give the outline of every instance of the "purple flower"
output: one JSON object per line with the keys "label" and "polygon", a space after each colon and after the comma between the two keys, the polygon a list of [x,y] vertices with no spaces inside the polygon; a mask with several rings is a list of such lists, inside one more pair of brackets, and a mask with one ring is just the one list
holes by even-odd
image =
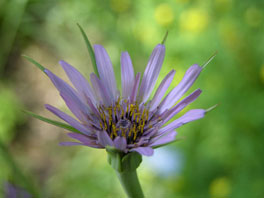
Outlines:
{"label": "purple flower", "polygon": [[27,192],[23,189],[16,186],[8,182],[7,181],[4,185],[5,193],[4,191],[5,197],[6,198],[31,198],[32,196]]}
{"label": "purple flower", "polygon": [[166,125],[166,123],[193,101],[202,93],[199,88],[185,98],[179,101],[196,80],[203,68],[196,64],[192,65],[186,72],[180,83],[171,91],[165,97],[165,94],[172,81],[175,74],[175,70],[170,71],[160,84],[152,99],[150,95],[156,83],[165,55],[165,46],[159,43],[153,51],[150,57],[142,79],[140,73],[134,74],[132,62],[128,53],[124,51],[121,55],[121,71],[122,95],[118,89],[111,61],[105,49],[100,45],[94,45],[94,51],[99,77],[93,72],[90,76],[91,85],[72,65],[60,60],[60,64],[63,68],[71,82],[74,88],[45,68],[45,72],[59,91],[61,96],[70,110],[76,118],[71,117],[53,106],[47,104],[46,108],[81,133],[69,133],[68,136],[79,142],[62,142],[61,145],[83,145],[96,148],[104,148],[108,146],[114,147],[120,151],[126,153],[135,151],[142,155],[151,156],[154,148],[162,146],[174,141],[177,134],[176,129],[187,123],[204,117],[206,110],[202,109],[194,109],[190,110],[181,117]]}

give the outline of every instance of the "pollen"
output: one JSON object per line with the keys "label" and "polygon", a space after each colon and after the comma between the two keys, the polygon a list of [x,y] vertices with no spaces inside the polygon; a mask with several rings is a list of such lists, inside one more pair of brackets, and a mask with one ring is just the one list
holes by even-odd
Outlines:
{"label": "pollen", "polygon": [[99,113],[100,117],[99,119],[99,123],[101,130],[105,130],[109,135],[111,139],[115,139],[118,136],[126,138],[128,143],[133,143],[137,142],[140,137],[145,134],[144,132],[153,126],[149,124],[151,120],[149,118],[149,109],[143,104],[140,105],[136,102],[131,102],[128,100],[124,100],[119,97],[116,102],[111,105],[107,107],[103,106],[97,106]]}

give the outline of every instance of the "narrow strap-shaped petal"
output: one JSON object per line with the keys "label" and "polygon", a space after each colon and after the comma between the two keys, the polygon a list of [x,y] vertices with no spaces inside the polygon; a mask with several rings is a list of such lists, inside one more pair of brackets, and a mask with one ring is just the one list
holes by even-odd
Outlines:
{"label": "narrow strap-shaped petal", "polygon": [[81,111],[79,106],[72,100],[71,99],[68,95],[64,93],[60,93],[60,95],[64,101],[67,106],[70,110],[76,117],[77,118],[82,122],[87,122],[87,117],[83,115],[85,114]]}
{"label": "narrow strap-shaped petal", "polygon": [[59,145],[62,146],[81,146],[79,145],[83,146],[85,144],[78,142],[60,142]]}
{"label": "narrow strap-shaped petal", "polygon": [[199,75],[202,69],[201,67],[196,64],[196,65],[191,66],[186,72],[181,82],[168,94],[162,102],[160,106],[160,111],[161,113],[165,110],[170,108],[185,94],[195,81]]}
{"label": "narrow strap-shaped petal", "polygon": [[50,105],[47,104],[45,105],[46,109],[47,109],[63,120],[68,123],[73,127],[81,132],[85,134],[90,135],[91,133],[88,129],[76,120],[67,114],[54,107]]}
{"label": "narrow strap-shaped petal", "polygon": [[196,90],[188,96],[181,101],[171,109],[167,112],[166,111],[166,115],[162,116],[163,122],[166,123],[168,121],[174,116],[178,113],[188,105],[198,98],[202,91],[199,89]]}
{"label": "narrow strap-shaped petal", "polygon": [[93,72],[90,76],[90,78],[94,91],[94,92],[99,100],[103,102],[104,104],[108,106],[112,104],[111,103],[112,101],[108,91],[107,92],[107,88],[103,85],[101,80],[99,79],[98,78]]}
{"label": "narrow strap-shaped petal", "polygon": [[169,72],[163,80],[159,86],[150,104],[150,111],[154,110],[159,104],[171,83],[175,74],[175,70],[173,70]]}
{"label": "narrow strap-shaped petal", "polygon": [[69,64],[64,61],[61,60],[59,63],[60,63],[70,80],[75,87],[78,91],[84,98],[86,101],[86,98],[90,98],[90,99],[95,105],[95,101],[94,94],[89,83],[85,78],[79,71]]}
{"label": "narrow strap-shaped petal", "polygon": [[189,122],[199,119],[203,118],[206,112],[204,109],[194,109],[189,111],[182,116],[176,120],[172,122],[166,126],[160,129],[158,132],[157,136],[173,130],[180,127],[181,126]]}
{"label": "narrow strap-shaped petal", "polygon": [[131,59],[128,53],[129,52],[123,52],[121,55],[121,72],[122,90],[122,94],[123,98],[128,98],[131,94],[135,80],[134,71]]}
{"label": "narrow strap-shaped petal", "polygon": [[84,135],[75,133],[68,133],[67,135],[70,137],[79,141],[85,145],[88,146],[95,148],[101,148],[103,147],[97,144],[95,139],[92,139]]}
{"label": "narrow strap-shaped petal", "polygon": [[112,140],[109,136],[106,131],[99,131],[97,132],[98,142],[99,144],[104,147],[108,145],[109,146],[114,146],[114,144]]}
{"label": "narrow strap-shaped petal", "polygon": [[113,101],[114,100],[117,98],[117,89],[115,77],[112,64],[109,56],[103,46],[99,45],[94,45],[94,50],[96,61],[97,66],[100,77],[100,78],[107,89]]}
{"label": "narrow strap-shaped petal", "polygon": [[73,103],[77,106],[79,110],[85,114],[89,114],[89,109],[87,105],[83,103],[83,102],[80,98],[80,97],[74,89],[61,79],[55,75],[50,71],[46,69],[45,68],[45,72],[49,77],[55,86],[59,91],[60,93],[66,97]]}
{"label": "narrow strap-shaped petal", "polygon": [[135,81],[133,87],[131,94],[130,99],[131,102],[135,102],[136,100],[137,95],[138,91],[138,89],[140,81],[140,73],[137,73]]}
{"label": "narrow strap-shaped petal", "polygon": [[174,131],[171,131],[160,137],[156,138],[150,142],[154,142],[152,143],[148,146],[155,147],[161,145],[166,144],[170,142],[174,141],[177,134],[177,132],[173,130]]}
{"label": "narrow strap-shaped petal", "polygon": [[134,148],[129,151],[135,151],[142,155],[148,156],[152,156],[154,152],[154,150],[150,147],[136,147],[138,148]]}
{"label": "narrow strap-shaped petal", "polygon": [[127,146],[127,142],[125,138],[123,137],[117,136],[114,140],[114,144],[115,148],[116,148],[121,151],[125,151]]}
{"label": "narrow strap-shaped petal", "polygon": [[89,144],[89,145],[79,142],[60,142],[59,145],[62,146],[88,146],[94,148],[104,148],[102,146],[98,145]]}
{"label": "narrow strap-shaped petal", "polygon": [[158,44],[153,51],[151,55],[146,68],[143,76],[141,85],[139,93],[138,100],[140,102],[146,102],[154,87],[160,71],[161,67],[162,66],[165,54],[165,46],[161,44]]}

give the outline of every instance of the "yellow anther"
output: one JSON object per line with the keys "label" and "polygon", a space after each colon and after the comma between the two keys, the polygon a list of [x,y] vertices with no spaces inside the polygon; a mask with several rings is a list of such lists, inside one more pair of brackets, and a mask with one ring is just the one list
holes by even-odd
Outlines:
{"label": "yellow anther", "polygon": [[100,127],[103,128],[103,126],[101,122],[100,123]]}
{"label": "yellow anther", "polygon": [[133,129],[131,127],[129,131],[128,137],[131,137]]}
{"label": "yellow anther", "polygon": [[137,134],[136,130],[135,132],[134,130],[134,135],[133,140],[136,140]]}
{"label": "yellow anther", "polygon": [[130,108],[130,116],[132,116],[134,112],[134,109],[133,106],[131,110]]}
{"label": "yellow anther", "polygon": [[117,136],[116,127],[113,123],[112,128],[112,130],[114,135]]}

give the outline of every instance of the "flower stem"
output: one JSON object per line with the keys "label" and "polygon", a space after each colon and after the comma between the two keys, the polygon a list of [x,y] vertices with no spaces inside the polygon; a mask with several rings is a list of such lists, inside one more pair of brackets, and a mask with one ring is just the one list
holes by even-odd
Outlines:
{"label": "flower stem", "polygon": [[124,171],[122,172],[116,171],[117,177],[118,175],[119,180],[123,187],[128,197],[129,198],[144,198],[144,195],[142,190],[138,179],[136,170],[132,171]]}

